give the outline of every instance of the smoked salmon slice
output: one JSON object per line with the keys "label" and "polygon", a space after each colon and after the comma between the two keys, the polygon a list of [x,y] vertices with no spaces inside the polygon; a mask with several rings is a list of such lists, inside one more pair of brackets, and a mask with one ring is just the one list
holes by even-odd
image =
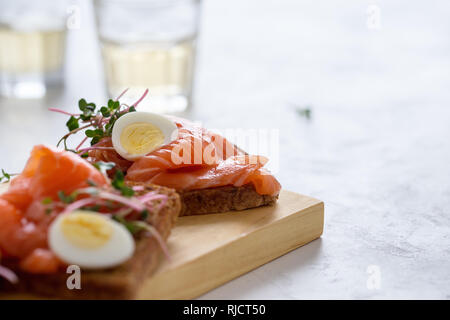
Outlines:
{"label": "smoked salmon slice", "polygon": [[[221,136],[205,129],[188,120],[171,116],[170,118],[174,121],[178,128],[178,138],[169,144],[161,147],[146,156],[142,161],[142,171],[134,171],[132,174],[146,175],[151,176],[154,171],[159,170],[180,168],[194,165],[199,166],[211,165],[221,160],[227,159],[225,155],[237,155],[241,153],[234,145]],[[111,137],[106,137],[94,146],[100,148],[88,151],[89,158],[87,159],[92,163],[100,161],[115,163],[115,167],[107,173],[111,175],[116,169],[126,173],[133,164],[133,162],[127,160],[122,157],[114,150]],[[174,154],[179,161],[173,161],[172,156]],[[100,149],[102,147],[112,148],[110,150]]]}
{"label": "smoked salmon slice", "polygon": [[264,195],[275,195],[279,193],[281,186],[274,176],[262,169],[263,164],[260,160],[256,163],[251,163],[247,160],[249,156],[233,156],[221,162],[217,166],[207,167],[197,167],[190,170],[170,170],[160,171],[147,180],[148,182],[173,188],[179,190],[193,190],[210,188],[231,185],[239,187],[249,183],[253,184],[257,193]]}
{"label": "smoked salmon slice", "polygon": [[99,186],[107,184],[105,177],[90,164],[72,152],[62,151],[43,145],[38,145],[33,148],[31,155],[22,173],[11,181],[10,187],[4,194],[0,195],[0,251],[6,253],[8,257],[18,258],[20,267],[25,271],[32,273],[49,273],[56,272],[60,264],[56,257],[48,250],[47,239],[48,227],[56,215],[47,215],[41,201],[45,198],[57,199],[59,190],[68,194],[75,190],[89,185],[88,181]]}
{"label": "smoked salmon slice", "polygon": [[268,161],[265,157],[250,156],[246,155],[223,137],[200,127],[193,127],[191,123],[180,120],[176,124],[179,128],[179,137],[171,143],[156,150],[137,160],[128,168],[126,180],[132,182],[147,182],[182,190],[190,190],[203,189],[230,185],[238,187],[248,184],[253,184],[257,193],[264,195],[277,195],[282,187],[279,183],[263,166]]}
{"label": "smoked salmon slice", "polygon": [[32,151],[30,159],[26,165],[22,175],[30,178],[29,190],[32,195],[33,199],[40,199],[43,197],[51,197],[56,199],[58,191],[62,190],[68,194],[75,190],[88,185],[87,180],[99,185],[106,185],[106,178],[97,170],[83,159],[74,153],[60,150],[50,147],[42,145],[37,145]]}
{"label": "smoked salmon slice", "polygon": [[[130,182],[148,182],[181,190],[190,190],[210,188],[231,185],[238,187],[247,184],[253,184],[258,194],[265,195],[277,195],[281,188],[279,182],[263,167],[267,160],[255,164],[244,161],[254,157],[243,158],[245,154],[225,138],[202,127],[186,119],[170,116],[178,128],[178,138],[143,157],[133,162],[124,159],[114,150],[89,150],[89,162],[101,161],[112,162],[116,164],[115,168],[127,173],[125,179]],[[105,138],[95,145],[101,147],[112,147],[111,138]],[[110,174],[115,171],[111,169]]]}
{"label": "smoked salmon slice", "polygon": [[[105,150],[96,149],[88,151],[89,159],[88,159],[91,163],[95,163],[100,161],[107,162],[113,162],[116,166],[107,173],[113,174],[117,170],[124,172],[126,172],[133,162],[127,160],[122,157],[114,150]],[[98,147],[113,147],[112,141],[111,137],[105,137],[100,140],[96,145]]]}

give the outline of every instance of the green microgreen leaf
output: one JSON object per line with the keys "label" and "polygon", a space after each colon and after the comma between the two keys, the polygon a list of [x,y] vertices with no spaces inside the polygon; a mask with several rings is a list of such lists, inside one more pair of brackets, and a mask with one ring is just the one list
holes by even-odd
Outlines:
{"label": "green microgreen leaf", "polygon": [[131,188],[125,185],[124,179],[124,175],[122,171],[118,170],[115,173],[114,178],[112,182],[112,186],[116,189],[120,191],[123,196],[130,197],[134,195],[134,190]]}
{"label": "green microgreen leaf", "polygon": [[85,135],[88,137],[94,137],[95,135],[95,131],[90,129],[89,129],[85,131]]}
{"label": "green microgreen leaf", "polygon": [[103,117],[109,117],[111,114],[110,110],[106,107],[102,106],[104,107],[101,107],[100,111]]}
{"label": "green microgreen leaf", "polygon": [[100,141],[100,138],[98,136],[94,136],[96,137],[93,137],[90,144],[91,144],[91,146],[95,145],[96,144]]}
{"label": "green microgreen leaf", "polygon": [[150,213],[149,212],[147,209],[144,209],[141,213],[141,219],[146,220],[148,217]]}
{"label": "green microgreen leaf", "polygon": [[80,99],[78,105],[79,103],[79,108],[82,112],[81,116],[80,114],[80,119],[83,121],[87,121],[91,120],[92,117],[96,115],[94,114],[96,107],[95,103],[87,103],[85,99]]}
{"label": "green microgreen leaf", "polygon": [[81,99],[80,99],[78,103],[80,111],[84,111],[86,108],[87,103],[85,99],[83,98]]}
{"label": "green microgreen leaf", "polygon": [[94,103],[89,103],[86,105],[86,109],[90,111],[95,111],[96,107],[96,104]]}
{"label": "green microgreen leaf", "polygon": [[307,119],[311,119],[312,111],[312,110],[310,106],[307,106],[303,107],[296,107],[296,109],[295,109],[298,115]]}
{"label": "green microgreen leaf", "polygon": [[88,121],[90,120],[92,116],[92,112],[86,112],[80,115],[80,119],[84,121]]}
{"label": "green microgreen leaf", "polygon": [[76,192],[69,195],[66,195],[64,191],[58,191],[58,197],[61,201],[62,202],[66,204],[69,204],[75,201],[77,195]]}
{"label": "green microgreen leaf", "polygon": [[123,188],[122,186],[121,192],[123,196],[128,197],[132,197],[134,194],[134,190],[132,188],[125,186]]}
{"label": "green microgreen leaf", "polygon": [[67,122],[66,125],[68,127],[69,131],[72,131],[78,128],[79,128],[79,124],[78,119],[77,119],[73,116],[71,116]]}
{"label": "green microgreen leaf", "polygon": [[[59,146],[63,142],[65,150],[70,150],[67,145],[67,138],[71,135],[82,130],[82,129],[89,128],[85,133],[86,137],[90,138],[90,146],[97,144],[103,137],[111,137],[115,122],[122,116],[127,113],[136,111],[136,107],[132,106],[125,110],[120,108],[123,107],[118,100],[109,99],[106,105],[97,108],[96,104],[92,102],[88,102],[83,98],[78,101],[78,107],[81,112],[80,114],[72,114],[66,124],[69,130],[69,132],[58,141],[57,146]],[[74,152],[85,158],[88,157],[87,153],[80,154],[76,152]]]}
{"label": "green microgreen leaf", "polygon": [[124,185],[124,175],[122,171],[118,170],[115,172],[114,179],[112,182],[112,184],[117,190],[121,190],[121,186],[122,188]]}
{"label": "green microgreen leaf", "polygon": [[11,178],[11,174],[8,173],[3,170],[5,169],[1,169],[2,176],[1,174],[0,178],[0,182],[3,182],[3,180],[7,180],[4,182],[9,182]]}
{"label": "green microgreen leaf", "polygon": [[127,228],[130,233],[134,235],[135,234],[142,230],[144,229],[141,226],[137,225],[135,221],[129,221],[124,218],[117,215],[113,215],[112,219],[122,224]]}
{"label": "green microgreen leaf", "polygon": [[109,99],[108,102],[108,108],[112,110],[114,110],[119,109],[120,105],[120,102],[119,101],[115,101],[111,99]]}
{"label": "green microgreen leaf", "polygon": [[92,211],[99,212],[101,208],[101,206],[99,205],[95,205],[93,206],[88,206],[80,208],[79,210]]}
{"label": "green microgreen leaf", "polygon": [[54,201],[49,197],[45,197],[47,198],[42,199],[41,203],[44,205],[48,205],[52,203]]}

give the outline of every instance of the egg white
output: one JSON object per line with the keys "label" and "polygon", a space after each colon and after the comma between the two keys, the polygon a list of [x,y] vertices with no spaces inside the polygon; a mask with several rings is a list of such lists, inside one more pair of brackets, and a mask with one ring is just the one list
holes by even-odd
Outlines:
{"label": "egg white", "polygon": [[159,147],[168,144],[175,139],[177,136],[178,129],[175,123],[163,115],[147,112],[130,112],[120,117],[114,124],[112,135],[112,143],[115,150],[124,158],[131,161],[134,161],[143,156],[149,153],[155,149],[149,151],[144,154],[131,154],[121,145],[121,135],[123,130],[128,126],[134,123],[142,122],[152,124],[160,130],[164,136],[164,141]]}
{"label": "egg white", "polygon": [[117,266],[123,263],[133,255],[135,248],[135,242],[130,232],[121,224],[99,213],[90,213],[99,215],[112,227],[113,231],[111,237],[103,246],[96,248],[85,248],[79,247],[68,240],[62,231],[61,225],[65,214],[56,218],[49,228],[48,243],[50,248],[56,256],[64,262],[69,264],[73,264],[85,269],[103,269]]}

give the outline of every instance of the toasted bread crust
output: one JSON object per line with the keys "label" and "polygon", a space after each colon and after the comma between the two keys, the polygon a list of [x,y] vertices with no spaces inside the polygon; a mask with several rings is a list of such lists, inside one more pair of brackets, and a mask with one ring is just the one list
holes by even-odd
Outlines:
{"label": "toasted bread crust", "polygon": [[[148,234],[142,234],[136,241],[136,249],[132,258],[119,267],[107,270],[95,271],[81,271],[81,289],[68,290],[66,282],[70,274],[65,273],[65,270],[55,274],[45,275],[35,275],[22,272],[14,265],[7,266],[16,271],[20,280],[18,285],[14,286],[0,280],[0,291],[11,291],[33,293],[46,296],[67,299],[131,299],[135,298],[142,281],[152,273],[158,265],[161,255],[161,249],[155,238]],[[154,191],[168,196],[168,200],[165,206],[156,214],[149,217],[153,225],[158,231],[163,239],[167,239],[181,209],[180,197],[173,189],[152,185],[146,185],[143,193]]]}
{"label": "toasted bread crust", "polygon": [[177,191],[181,197],[182,207],[180,216],[197,215],[213,213],[221,213],[236,210],[241,210],[273,204],[278,200],[278,194],[273,196],[269,195],[259,195],[252,184],[248,184],[240,187],[228,186],[197,190],[181,191]]}

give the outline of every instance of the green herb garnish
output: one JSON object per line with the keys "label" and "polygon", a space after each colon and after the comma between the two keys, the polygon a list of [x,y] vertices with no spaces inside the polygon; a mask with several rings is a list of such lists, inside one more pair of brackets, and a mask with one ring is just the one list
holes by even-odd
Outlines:
{"label": "green herb garnish", "polygon": [[312,110],[310,106],[306,106],[304,107],[296,107],[296,109],[295,109],[298,115],[307,119],[311,119]]}
{"label": "green herb garnish", "polygon": [[[78,153],[78,148],[75,150],[69,149],[67,145],[67,140],[69,136],[85,129],[85,140],[90,139],[90,145],[93,146],[97,144],[103,137],[111,137],[113,128],[116,121],[123,115],[127,113],[136,111],[136,107],[148,93],[147,89],[140,99],[131,106],[121,105],[118,99],[128,90],[126,90],[115,100],[109,99],[106,105],[98,108],[94,102],[88,102],[84,99],[79,99],[78,106],[80,113],[78,114],[74,114],[55,108],[50,108],[51,111],[59,112],[65,114],[70,115],[69,119],[66,123],[69,132],[58,141],[57,146],[59,146],[63,142],[65,150]],[[81,156],[86,157],[88,156],[86,152],[82,152]]]}
{"label": "green herb garnish", "polygon": [[116,189],[120,191],[123,196],[130,197],[134,195],[134,190],[131,188],[125,185],[124,179],[124,175],[122,171],[118,170],[115,173],[114,178],[112,182],[112,186]]}
{"label": "green herb garnish", "polygon": [[72,131],[79,128],[79,124],[78,119],[77,119],[73,116],[71,116],[67,122],[66,125],[68,127],[69,131]]}
{"label": "green herb garnish", "polygon": [[57,196],[58,194],[58,197],[61,201],[62,202],[66,204],[70,204],[70,203],[74,202],[77,196],[77,193],[75,192],[69,195],[66,195],[64,191],[58,191]]}
{"label": "green herb garnish", "polygon": [[117,215],[113,215],[112,218],[114,220],[124,225],[130,233],[134,235],[140,231],[144,230],[143,229],[142,227],[137,224],[136,223],[135,221],[131,221],[127,220],[124,218]]}
{"label": "green herb garnish", "polygon": [[[4,169],[1,169],[2,176],[1,174],[0,178],[0,182],[9,182],[11,178],[11,175],[13,174],[10,174],[4,171]],[[6,181],[3,181],[4,180]]]}
{"label": "green herb garnish", "polygon": [[54,201],[49,197],[45,197],[47,198],[42,199],[41,203],[44,205],[48,205],[52,203]]}
{"label": "green herb garnish", "polygon": [[141,219],[146,220],[148,217],[150,213],[148,213],[150,212],[146,209],[142,211],[141,214]]}
{"label": "green herb garnish", "polygon": [[80,208],[80,210],[88,211],[92,211],[96,212],[100,211],[101,207],[100,205],[96,205],[92,206],[88,206]]}

